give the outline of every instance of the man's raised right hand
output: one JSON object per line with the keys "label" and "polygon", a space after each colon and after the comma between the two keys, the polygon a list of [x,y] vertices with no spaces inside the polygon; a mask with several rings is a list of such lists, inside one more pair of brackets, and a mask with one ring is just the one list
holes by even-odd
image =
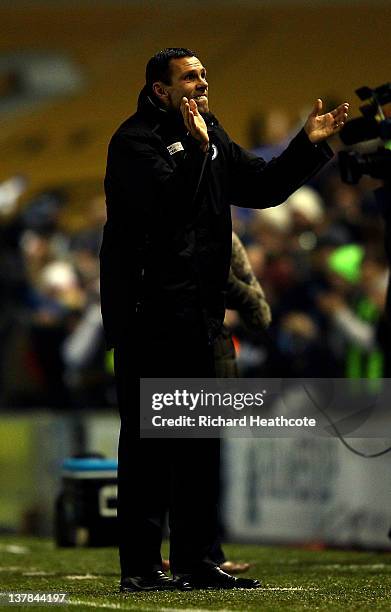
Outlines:
{"label": "man's raised right hand", "polygon": [[199,112],[195,100],[191,99],[189,100],[183,96],[180,108],[186,128],[194,139],[198,141],[203,152],[207,152],[209,145],[209,138],[206,124],[202,116]]}

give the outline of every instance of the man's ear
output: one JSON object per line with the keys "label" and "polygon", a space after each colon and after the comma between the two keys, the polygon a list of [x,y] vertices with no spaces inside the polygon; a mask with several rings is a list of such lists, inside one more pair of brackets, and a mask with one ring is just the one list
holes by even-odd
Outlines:
{"label": "man's ear", "polygon": [[168,93],[164,85],[161,81],[156,81],[158,82],[153,83],[152,88],[153,93],[158,99],[164,103],[164,102],[168,101]]}

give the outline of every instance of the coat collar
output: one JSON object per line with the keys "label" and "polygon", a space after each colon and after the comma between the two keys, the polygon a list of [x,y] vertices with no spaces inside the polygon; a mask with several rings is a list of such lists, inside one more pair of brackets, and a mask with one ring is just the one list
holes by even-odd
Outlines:
{"label": "coat collar", "polygon": [[[162,125],[167,128],[171,128],[175,130],[184,130],[183,118],[179,112],[163,109],[158,103],[154,96],[149,94],[145,85],[138,96],[137,112],[144,116],[149,121],[154,124],[153,131],[155,131]],[[212,113],[203,113],[202,115],[208,127],[208,131],[219,123]]]}

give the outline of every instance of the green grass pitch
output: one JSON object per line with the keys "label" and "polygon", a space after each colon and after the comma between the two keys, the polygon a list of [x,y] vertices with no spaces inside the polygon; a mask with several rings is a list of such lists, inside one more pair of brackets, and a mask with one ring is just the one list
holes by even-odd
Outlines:
{"label": "green grass pitch", "polygon": [[[189,593],[156,593],[121,595],[118,591],[118,567],[117,552],[115,548],[90,549],[57,549],[51,540],[45,539],[4,536],[0,538],[0,592],[67,592],[71,604],[54,607],[58,610],[133,610],[143,612],[168,612],[176,610],[202,610],[235,611],[328,610],[360,611],[391,610],[391,553],[383,553],[312,550],[248,545],[226,545],[225,550],[229,558],[251,562],[253,566],[247,575],[259,578],[262,582],[263,589],[251,591],[196,591]],[[55,606],[29,606],[33,610],[47,610]]]}

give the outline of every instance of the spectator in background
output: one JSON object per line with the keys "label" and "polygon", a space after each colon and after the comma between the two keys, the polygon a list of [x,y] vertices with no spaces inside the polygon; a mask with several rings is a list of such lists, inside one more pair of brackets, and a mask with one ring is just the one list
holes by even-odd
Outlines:
{"label": "spectator in background", "polygon": [[249,123],[249,134],[250,146],[254,151],[254,153],[268,161],[277,156],[285,149],[294,134],[291,134],[291,123],[287,114],[284,110],[277,108],[273,108],[263,114],[253,115]]}
{"label": "spectator in background", "polygon": [[[34,197],[7,228],[7,234],[13,234],[13,258],[21,263],[10,267],[7,276],[7,293],[11,291],[10,272],[19,273],[18,296],[19,300],[10,314],[5,341],[2,345],[2,355],[7,355],[7,365],[2,386],[4,402],[13,405],[37,405],[68,408],[77,405],[91,405],[100,406],[104,404],[105,392],[102,381],[106,379],[103,366],[104,356],[103,336],[99,302],[99,265],[98,254],[102,232],[102,196],[86,202],[84,220],[87,224],[84,230],[67,233],[60,225],[60,210],[67,198],[66,190],[61,190],[60,195],[56,192],[44,193]],[[76,330],[85,329],[87,320],[91,326],[95,302],[96,324],[100,334],[100,349],[87,341],[82,348],[79,334],[76,342]],[[7,259],[3,257],[1,261],[4,265]]]}
{"label": "spectator in background", "polygon": [[319,327],[315,321],[308,313],[299,311],[290,311],[280,317],[279,324],[276,330],[273,344],[270,348],[270,353],[265,365],[265,372],[268,377],[300,378],[323,377],[326,372],[330,372],[330,354],[323,342]]}
{"label": "spectator in background", "polygon": [[86,303],[84,307],[68,326],[68,333],[61,344],[61,353],[64,365],[64,376],[73,406],[84,407],[103,407],[107,404],[106,389],[108,381],[105,365],[105,346],[99,296],[99,284],[96,279],[94,285],[89,287],[86,293]]}
{"label": "spectator in background", "polygon": [[353,243],[336,249],[328,258],[330,290],[318,296],[318,306],[329,318],[331,323],[330,340],[336,356],[338,356],[342,367],[341,375],[351,378],[382,378],[384,370],[384,355],[378,340],[377,330],[385,303],[388,275],[385,258],[371,253],[366,254],[363,248]]}

